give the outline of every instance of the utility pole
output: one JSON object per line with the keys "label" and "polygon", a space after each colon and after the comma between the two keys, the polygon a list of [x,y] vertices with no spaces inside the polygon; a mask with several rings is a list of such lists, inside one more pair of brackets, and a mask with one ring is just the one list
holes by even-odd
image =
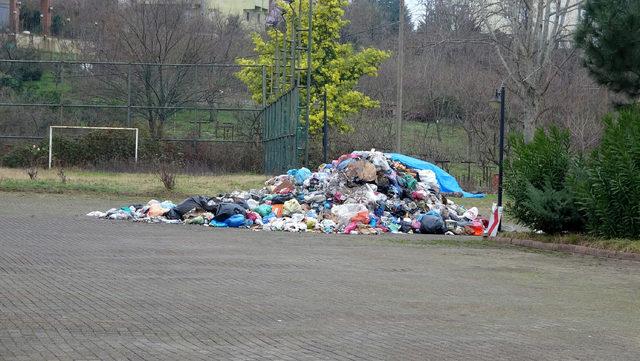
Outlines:
{"label": "utility pole", "polygon": [[53,9],[50,4],[50,0],[40,0],[41,8],[41,20],[42,34],[45,36],[49,36],[51,33],[51,29],[52,21],[51,14]]}
{"label": "utility pole", "polygon": [[404,7],[404,0],[399,0],[399,18],[398,53],[397,87],[397,98],[396,121],[396,140],[395,151],[399,153],[401,152],[402,133],[402,121],[403,99],[403,76],[404,54],[404,25],[405,20]]}
{"label": "utility pole", "polygon": [[20,26],[19,15],[20,7],[17,0],[10,0],[10,25],[11,31],[13,34],[17,34],[21,31],[19,30]]}

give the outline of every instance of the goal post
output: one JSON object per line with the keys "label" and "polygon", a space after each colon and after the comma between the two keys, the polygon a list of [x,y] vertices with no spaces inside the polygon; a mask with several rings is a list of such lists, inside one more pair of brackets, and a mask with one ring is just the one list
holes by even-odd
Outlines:
{"label": "goal post", "polygon": [[134,156],[136,164],[138,160],[139,133],[139,128],[113,127],[100,127],[78,126],[49,126],[49,149],[48,168],[52,169],[53,151],[52,145],[53,139],[53,129],[83,129],[106,130],[112,130],[135,131],[135,151]]}

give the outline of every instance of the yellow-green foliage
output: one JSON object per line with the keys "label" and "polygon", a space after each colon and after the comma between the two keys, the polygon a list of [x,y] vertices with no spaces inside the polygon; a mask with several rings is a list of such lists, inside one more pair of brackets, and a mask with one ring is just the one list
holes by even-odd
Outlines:
{"label": "yellow-green foliage", "polygon": [[[342,131],[350,130],[345,121],[346,117],[361,110],[379,107],[379,102],[354,89],[362,76],[377,76],[380,64],[390,56],[389,52],[369,47],[356,52],[352,45],[339,43],[341,29],[349,22],[344,19],[344,7],[348,5],[348,0],[324,0],[316,2],[313,9],[312,48],[312,65],[310,131],[315,133],[322,129],[323,119],[323,94],[326,88],[327,96],[327,112],[330,125]],[[267,69],[267,83],[271,84],[271,75],[275,67],[275,59],[276,41],[282,46],[285,37],[289,42],[292,37],[291,30],[299,8],[299,1],[302,1],[302,11],[299,17],[301,29],[306,29],[308,25],[307,9],[308,1],[302,0],[294,0],[290,5],[280,2],[286,22],[286,34],[271,27],[267,32],[267,40],[257,34],[253,36],[257,57],[238,59],[237,63],[243,65],[264,65]],[[236,73],[237,77],[247,85],[253,96],[253,100],[262,103],[262,69],[258,67],[247,67]],[[291,88],[283,79],[273,79],[279,83],[279,93],[269,94],[268,101],[272,101],[280,94]],[[296,68],[307,68],[306,55],[296,59]],[[301,36],[302,47],[307,47],[308,37],[306,32]],[[303,88],[300,94],[302,101],[306,103],[306,92]],[[306,85],[306,72],[302,72],[301,83]]]}

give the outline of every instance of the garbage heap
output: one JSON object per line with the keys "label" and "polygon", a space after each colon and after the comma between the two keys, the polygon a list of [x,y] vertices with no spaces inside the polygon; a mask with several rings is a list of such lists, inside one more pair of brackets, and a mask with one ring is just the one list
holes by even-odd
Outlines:
{"label": "garbage heap", "polygon": [[239,191],[214,197],[202,196],[193,196],[176,205],[169,201],[152,200],[145,204],[131,205],[105,212],[90,212],[88,216],[111,219],[156,223],[193,224],[219,228],[230,227],[242,227],[268,231],[313,232],[354,234],[413,233],[460,235],[482,235],[488,221],[479,216],[477,208],[466,209],[456,204],[440,192],[435,173],[430,170],[415,170],[393,161],[383,153],[373,150],[355,152],[343,155],[332,163],[321,165],[315,173],[306,168],[290,170],[287,174],[274,177],[265,182],[265,187],[259,190]]}

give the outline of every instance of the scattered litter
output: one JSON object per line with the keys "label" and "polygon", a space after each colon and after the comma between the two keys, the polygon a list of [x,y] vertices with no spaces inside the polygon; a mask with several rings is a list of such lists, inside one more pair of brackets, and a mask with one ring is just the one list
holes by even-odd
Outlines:
{"label": "scattered litter", "polygon": [[273,231],[339,233],[350,234],[415,233],[458,235],[482,235],[489,221],[479,216],[477,207],[466,209],[447,198],[451,191],[456,194],[472,197],[483,196],[464,192],[450,175],[429,163],[402,155],[383,153],[373,150],[355,152],[343,155],[331,163],[321,165],[315,173],[306,168],[294,169],[265,181],[265,187],[259,190],[239,191],[215,197],[199,196],[190,197],[176,205],[169,201],[150,200],[147,204],[126,206],[118,209],[111,209],[106,212],[94,211],[86,216],[110,219],[154,223],[192,224],[218,228],[250,228],[256,230]]}

